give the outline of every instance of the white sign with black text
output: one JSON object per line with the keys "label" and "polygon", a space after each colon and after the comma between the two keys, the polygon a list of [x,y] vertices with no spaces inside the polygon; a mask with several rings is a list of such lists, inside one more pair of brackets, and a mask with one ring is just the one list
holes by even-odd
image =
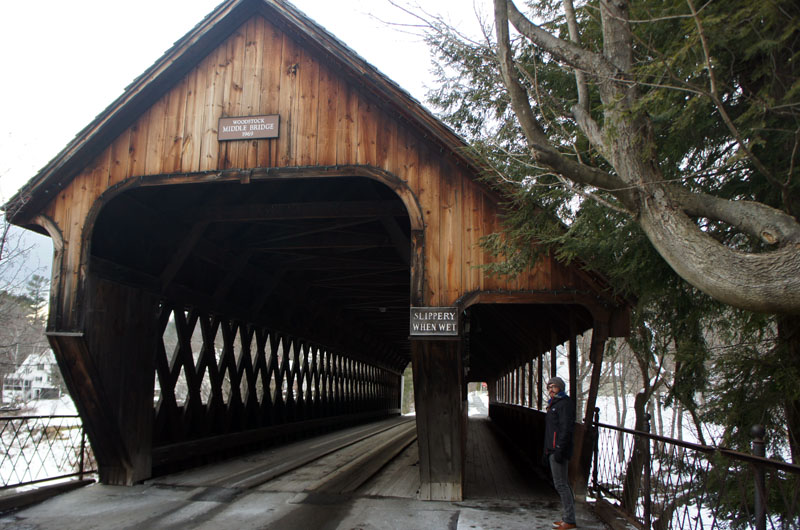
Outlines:
{"label": "white sign with black text", "polygon": [[412,307],[410,310],[410,336],[458,336],[458,310],[453,307]]}

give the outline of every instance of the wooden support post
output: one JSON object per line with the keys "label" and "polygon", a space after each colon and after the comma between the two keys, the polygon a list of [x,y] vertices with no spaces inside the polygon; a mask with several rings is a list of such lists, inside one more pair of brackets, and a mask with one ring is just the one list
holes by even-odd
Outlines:
{"label": "wooden support post", "polygon": [[573,491],[578,498],[585,496],[591,469],[592,450],[594,441],[593,437],[592,422],[599,386],[604,348],[609,335],[609,319],[595,316],[592,333],[590,352],[590,358],[593,363],[591,381],[585,406],[586,410],[583,425],[576,426],[573,458],[570,465],[570,473]]}
{"label": "wooden support post", "polygon": [[605,345],[609,335],[609,331],[608,322],[595,319],[592,333],[590,351],[590,359],[593,364],[591,380],[585,408],[584,424],[589,425],[591,424],[597,397],[602,367],[602,362]]}
{"label": "wooden support post", "polygon": [[93,384],[103,389],[103,394],[108,402],[103,405],[111,411],[113,420],[107,425],[98,425],[102,429],[108,429],[117,433],[122,447],[116,448],[116,453],[128,455],[129,467],[114,464],[104,465],[98,458],[100,478],[103,483],[128,485],[151,477],[151,468],[156,331],[155,305],[157,300],[147,292],[100,279],[90,278],[88,284],[85,322],[87,351],[98,378]]}
{"label": "wooden support post", "polygon": [[544,351],[538,356],[537,383],[537,409],[541,411],[543,408],[543,365]]}
{"label": "wooden support post", "polygon": [[465,403],[462,399],[463,374],[459,341],[429,340],[414,340],[412,344],[412,356],[421,484],[419,496],[422,500],[458,501],[463,499],[465,426]]}
{"label": "wooden support post", "polygon": [[579,399],[578,392],[577,345],[577,336],[575,319],[573,314],[571,312],[569,322],[570,331],[569,354],[569,394],[573,401],[573,405],[575,408],[575,418],[578,419],[578,405]]}
{"label": "wooden support post", "polygon": [[557,377],[557,339],[554,330],[551,330],[550,353],[550,377]]}
{"label": "wooden support post", "polygon": [[54,350],[63,376],[82,419],[97,460],[100,479],[105,484],[130,485],[151,476],[155,334],[155,299],[148,293],[108,281],[90,277],[85,294],[85,312],[82,319],[74,315],[73,320],[83,320],[84,331],[49,330],[47,335]]}
{"label": "wooden support post", "polygon": [[533,379],[534,367],[534,362],[532,358],[527,364],[528,368],[528,407],[534,407],[534,383]]}

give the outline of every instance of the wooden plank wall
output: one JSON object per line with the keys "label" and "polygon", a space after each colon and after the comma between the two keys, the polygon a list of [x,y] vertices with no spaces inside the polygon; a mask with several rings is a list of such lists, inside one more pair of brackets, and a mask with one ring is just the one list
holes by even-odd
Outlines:
{"label": "wooden plank wall", "polygon": [[[499,230],[496,200],[474,181],[473,173],[386,111],[386,107],[346,80],[335,68],[317,59],[262,17],[254,16],[233,33],[152,106],[131,127],[113,140],[106,150],[53,200],[44,212],[61,228],[64,238],[62,325],[80,327],[71,321],[75,294],[84,275],[79,273],[84,225],[93,203],[107,188],[139,176],[189,173],[236,168],[353,165],[373,166],[402,178],[417,197],[425,219],[425,304],[445,307],[465,293],[478,290],[546,289],[580,285],[580,278],[548,261],[513,281],[493,280],[475,267],[491,259],[476,246],[481,236]],[[217,142],[217,126],[220,116],[279,114],[281,118],[280,138],[272,140]]]}

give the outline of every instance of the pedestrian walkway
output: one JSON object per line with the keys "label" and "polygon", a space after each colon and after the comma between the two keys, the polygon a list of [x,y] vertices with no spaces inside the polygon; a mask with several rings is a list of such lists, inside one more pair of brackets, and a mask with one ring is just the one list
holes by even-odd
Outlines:
{"label": "pedestrian walkway", "polygon": [[[530,472],[508,455],[487,418],[478,416],[469,419],[466,469],[465,500],[461,502],[420,501],[415,498],[419,483],[416,442],[410,445],[378,474],[350,494],[332,494],[311,488],[342,463],[342,455],[334,453],[253,487],[240,487],[248,481],[243,472],[249,466],[263,474],[268,461],[287,462],[312,446],[329,443],[338,437],[354,436],[353,432],[340,432],[178,474],[162,477],[131,487],[93,485],[64,494],[24,510],[0,516],[0,529],[72,530],[115,529],[210,529],[390,530],[423,529],[428,530],[549,529],[553,521],[560,518],[560,506],[556,495],[547,482]],[[578,526],[585,529],[605,528],[584,504],[578,503]],[[350,445],[349,453],[362,453],[366,447]],[[236,478],[226,482],[225,473]]]}

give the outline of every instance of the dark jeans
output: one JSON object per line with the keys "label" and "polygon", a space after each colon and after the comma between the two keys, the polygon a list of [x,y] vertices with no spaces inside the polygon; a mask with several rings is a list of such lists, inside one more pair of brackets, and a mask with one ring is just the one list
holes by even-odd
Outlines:
{"label": "dark jeans", "polygon": [[573,493],[569,484],[568,473],[568,460],[565,460],[561,463],[556,462],[555,455],[551,453],[549,456],[549,461],[554,485],[560,497],[563,510],[562,521],[571,524],[576,524]]}

